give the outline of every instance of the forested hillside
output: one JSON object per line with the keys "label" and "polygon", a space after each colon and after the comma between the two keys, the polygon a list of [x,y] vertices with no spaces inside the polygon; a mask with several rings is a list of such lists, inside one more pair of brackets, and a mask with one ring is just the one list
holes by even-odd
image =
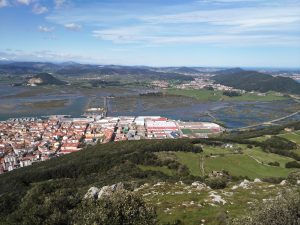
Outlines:
{"label": "forested hillside", "polygon": [[285,93],[300,94],[300,83],[299,83],[292,79],[287,77],[274,77],[270,75],[254,71],[248,71],[236,68],[238,69],[233,69],[221,71],[217,75],[212,78],[217,83],[236,88],[241,89],[248,91],[255,91],[264,92],[273,91]]}

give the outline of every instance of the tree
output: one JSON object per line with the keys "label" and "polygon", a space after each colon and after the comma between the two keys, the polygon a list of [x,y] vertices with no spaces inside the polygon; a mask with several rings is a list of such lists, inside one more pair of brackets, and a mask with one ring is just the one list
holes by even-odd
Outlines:
{"label": "tree", "polygon": [[224,177],[210,177],[211,178],[207,178],[205,181],[206,184],[213,189],[224,189],[227,185],[227,179]]}
{"label": "tree", "polygon": [[143,199],[134,193],[124,190],[119,190],[114,192],[110,195],[98,200],[90,199],[84,199],[77,211],[74,215],[76,215],[73,224],[77,225],[89,224],[98,225],[153,225],[157,224],[157,219],[155,210],[144,202]]}
{"label": "tree", "polygon": [[297,184],[298,180],[300,180],[300,170],[296,171],[294,171],[290,173],[289,174],[287,178],[287,181],[292,184],[294,185]]}
{"label": "tree", "polygon": [[236,219],[228,223],[231,225],[241,225],[239,224],[248,225],[296,225],[300,224],[300,191],[299,189],[295,191],[291,190],[282,194],[274,200],[268,201],[255,209],[253,213],[247,216],[240,219]]}
{"label": "tree", "polygon": [[296,161],[290,161],[292,162],[287,162],[285,165],[286,168],[300,168],[300,163],[299,163]]}
{"label": "tree", "polygon": [[22,225],[69,225],[69,220],[73,217],[69,212],[76,207],[80,200],[80,198],[75,189],[67,187],[68,185],[61,182],[62,183],[51,181],[42,183],[34,184],[32,188],[28,190],[26,194],[22,199],[21,203],[16,211],[9,216],[5,224]]}

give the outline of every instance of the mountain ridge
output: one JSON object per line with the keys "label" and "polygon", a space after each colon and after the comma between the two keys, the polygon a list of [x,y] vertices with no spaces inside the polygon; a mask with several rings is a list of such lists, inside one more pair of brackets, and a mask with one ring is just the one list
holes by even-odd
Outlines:
{"label": "mountain ridge", "polygon": [[261,73],[256,71],[251,71],[245,70],[238,68],[234,68],[236,69],[232,69],[220,71],[212,78],[215,82],[238,89],[242,89],[248,91],[257,91],[265,93],[265,92],[272,91],[285,93],[296,94],[300,94],[300,84],[291,78],[279,76],[275,77],[271,75],[265,73]]}

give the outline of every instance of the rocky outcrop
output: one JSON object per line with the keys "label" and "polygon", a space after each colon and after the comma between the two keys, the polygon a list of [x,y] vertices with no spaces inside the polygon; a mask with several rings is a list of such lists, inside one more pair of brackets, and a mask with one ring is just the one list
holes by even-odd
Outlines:
{"label": "rocky outcrop", "polygon": [[100,190],[99,188],[95,187],[91,187],[85,195],[84,197],[85,199],[92,198],[96,199],[98,198],[98,194]]}
{"label": "rocky outcrop", "polygon": [[191,186],[196,188],[197,190],[210,189],[205,183],[202,183],[198,181],[196,181],[192,183]]}
{"label": "rocky outcrop", "polygon": [[124,186],[123,183],[119,183],[109,186],[104,186],[100,189],[96,187],[91,187],[85,195],[84,198],[87,199],[93,199],[97,200],[101,199],[105,197],[108,197],[114,193],[114,192],[124,190]]}
{"label": "rocky outcrop", "polygon": [[219,195],[217,195],[217,192],[213,191],[211,191],[209,196],[211,197],[212,202],[220,204],[224,204],[223,205],[227,203],[226,200],[225,200]]}

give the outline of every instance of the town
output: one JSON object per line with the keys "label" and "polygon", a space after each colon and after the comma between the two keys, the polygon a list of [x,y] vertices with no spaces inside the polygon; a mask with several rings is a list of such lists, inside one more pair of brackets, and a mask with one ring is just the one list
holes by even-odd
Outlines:
{"label": "town", "polygon": [[[180,84],[173,86],[174,87],[180,89],[193,89],[197,90],[204,89],[208,89],[222,91],[234,91],[242,94],[246,93],[246,90],[236,89],[232,87],[216,83],[208,77],[205,77],[208,75],[204,74],[200,75],[204,77],[195,77],[194,80],[188,82],[184,82]],[[155,80],[150,84],[154,87],[165,89],[172,87],[168,81],[160,80]]]}
{"label": "town", "polygon": [[87,114],[87,117],[72,118],[61,115],[55,115],[44,118],[15,118],[4,121],[0,121],[0,174],[8,171],[27,166],[56,157],[85,149],[86,146],[101,143],[115,142],[129,140],[152,139],[198,138],[196,137],[206,138],[210,135],[217,134],[224,131],[223,127],[215,123],[203,122],[185,122],[172,120],[161,116],[140,116],[134,117],[130,116],[110,117],[94,114]]}

